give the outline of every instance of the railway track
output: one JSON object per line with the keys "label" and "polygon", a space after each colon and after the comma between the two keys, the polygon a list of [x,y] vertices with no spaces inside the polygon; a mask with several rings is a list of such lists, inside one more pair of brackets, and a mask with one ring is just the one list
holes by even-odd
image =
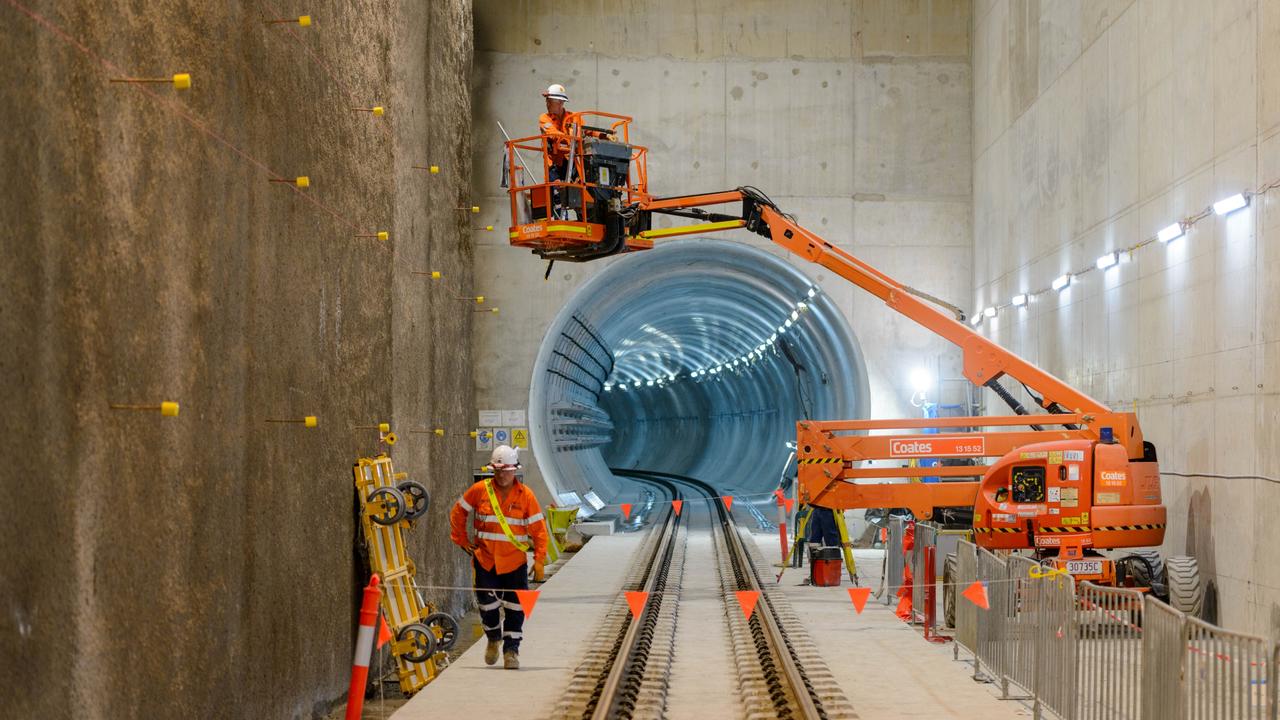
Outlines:
{"label": "railway track", "polygon": [[[839,718],[856,717],[783,596],[756,569],[759,556],[753,541],[743,536],[723,503],[710,502],[715,553],[738,686],[741,716],[748,718]],[[647,536],[628,575],[625,589],[650,592],[642,615],[633,622],[625,600],[616,601],[592,642],[591,648],[571,679],[570,686],[555,714],[563,718],[665,718],[667,697],[684,566],[684,551],[688,529],[685,519],[668,509]],[[689,490],[703,500],[718,497],[713,487],[695,478],[647,471],[615,470],[615,474],[653,485],[672,499],[684,500]],[[757,607],[748,620],[731,598],[740,590],[760,592]]]}

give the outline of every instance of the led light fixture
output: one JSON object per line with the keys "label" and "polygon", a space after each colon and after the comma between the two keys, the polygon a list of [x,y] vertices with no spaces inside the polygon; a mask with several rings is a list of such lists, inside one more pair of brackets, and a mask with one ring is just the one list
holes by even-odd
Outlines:
{"label": "led light fixture", "polygon": [[1171,224],[1157,232],[1157,239],[1162,243],[1166,243],[1183,236],[1185,231],[1181,222]]}

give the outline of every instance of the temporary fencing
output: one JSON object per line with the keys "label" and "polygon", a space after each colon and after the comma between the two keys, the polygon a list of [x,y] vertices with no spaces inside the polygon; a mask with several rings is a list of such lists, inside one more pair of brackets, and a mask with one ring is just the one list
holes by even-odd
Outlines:
{"label": "temporary fencing", "polygon": [[903,540],[906,523],[901,517],[891,517],[889,521],[889,531],[885,549],[885,570],[883,578],[883,588],[888,589],[880,594],[879,598],[884,605],[891,605],[897,602],[896,590],[903,585],[904,575],[903,571],[907,556],[903,550]]}
{"label": "temporary fencing", "polygon": [[[959,659],[960,648],[967,650],[972,656],[976,657],[977,643],[977,628],[979,608],[973,602],[965,602],[954,600],[955,643],[953,647],[954,658]],[[953,586],[947,590],[952,595],[958,595],[959,588],[966,588],[977,580],[977,546],[968,541],[959,541],[956,552],[957,558],[955,577],[951,580]],[[975,677],[978,671],[975,661]]]}
{"label": "temporary fencing", "polygon": [[969,602],[956,603],[956,657],[963,650],[972,654],[976,679],[985,678],[1000,684],[1003,698],[1022,697],[1031,701],[1035,717],[1054,716],[1068,720],[1198,720],[1211,718],[1276,719],[1280,644],[1258,637],[1229,631],[1184,614],[1140,590],[1098,586],[1088,582],[1077,583],[1071,576],[1022,556],[1001,556],[962,540],[956,550],[955,586],[964,587],[977,580],[987,585],[991,609],[984,611]]}

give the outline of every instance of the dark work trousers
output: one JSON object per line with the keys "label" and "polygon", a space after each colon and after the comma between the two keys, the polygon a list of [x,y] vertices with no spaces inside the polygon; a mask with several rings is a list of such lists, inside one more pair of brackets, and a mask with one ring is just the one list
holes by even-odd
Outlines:
{"label": "dark work trousers", "polygon": [[503,651],[518,651],[521,642],[524,614],[515,591],[529,589],[527,567],[523,564],[515,570],[501,574],[483,568],[473,557],[474,587],[479,611],[486,636],[489,641],[503,640]]}
{"label": "dark work trousers", "polygon": [[[552,187],[551,192],[551,206],[549,219],[568,219],[568,210],[563,201],[568,195],[567,189],[562,187]],[[567,177],[569,172],[569,163],[567,158],[559,163],[553,163],[548,170],[548,182],[564,181]]]}

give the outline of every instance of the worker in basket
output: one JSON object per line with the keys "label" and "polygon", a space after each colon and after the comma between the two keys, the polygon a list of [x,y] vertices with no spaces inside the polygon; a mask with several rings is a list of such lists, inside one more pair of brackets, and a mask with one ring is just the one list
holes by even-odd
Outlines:
{"label": "worker in basket", "polygon": [[500,445],[490,455],[494,477],[474,483],[453,506],[450,514],[451,540],[472,556],[474,591],[488,644],[485,655],[486,665],[496,664],[501,649],[505,669],[518,669],[524,614],[515,591],[529,589],[528,558],[532,554],[534,579],[541,582],[548,545],[548,533],[539,504],[532,490],[516,477],[521,468],[516,448]]}
{"label": "worker in basket", "polygon": [[[566,111],[565,106],[569,99],[565,87],[560,84],[551,84],[542,94],[545,100],[546,110],[539,118],[539,128],[544,140],[545,151],[549,162],[546,180],[550,182],[568,181],[574,177],[570,161],[573,131],[571,126],[579,121],[577,115]],[[578,213],[580,220],[583,209],[578,205],[582,196],[572,197],[563,187],[551,187],[551,217],[555,219],[568,219],[568,214],[571,209]],[[612,140],[616,139],[613,134],[587,128],[583,135]]]}

